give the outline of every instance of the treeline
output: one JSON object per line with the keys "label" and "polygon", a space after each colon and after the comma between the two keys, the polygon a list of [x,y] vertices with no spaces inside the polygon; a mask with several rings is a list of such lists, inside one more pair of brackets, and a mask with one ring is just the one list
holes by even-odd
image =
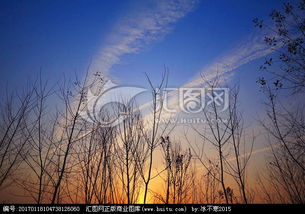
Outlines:
{"label": "treeline", "polygon": [[[178,142],[174,142],[171,137],[175,132],[175,124],[162,124],[163,107],[164,98],[161,92],[166,85],[165,76],[160,84],[154,87],[149,79],[151,95],[151,110],[148,121],[133,101],[123,104],[111,106],[112,112],[102,109],[95,113],[103,121],[109,121],[113,116],[123,112],[127,115],[120,123],[113,126],[90,121],[84,116],[88,103],[87,90],[93,86],[75,80],[73,84],[64,84],[59,87],[50,87],[40,79],[33,84],[22,94],[10,94],[1,102],[1,151],[1,181],[0,186],[2,190],[9,188],[22,189],[24,200],[30,199],[33,203],[129,203],[252,203],[262,199],[269,203],[304,203],[304,198],[304,114],[298,111],[291,112],[278,110],[275,96],[269,96],[267,111],[268,120],[261,123],[272,136],[270,142],[272,159],[268,158],[267,169],[260,172],[259,185],[255,187],[248,183],[247,175],[248,165],[255,138],[246,137],[243,127],[243,118],[238,105],[238,87],[230,88],[228,109],[225,111],[214,102],[205,108],[201,115],[207,122],[191,128],[200,138],[200,142],[194,143],[186,136]],[[221,77],[206,81],[206,85],[212,91],[221,85]],[[213,157],[205,155],[213,152]],[[56,106],[52,103],[56,99]],[[66,87],[72,85],[73,89]]]}

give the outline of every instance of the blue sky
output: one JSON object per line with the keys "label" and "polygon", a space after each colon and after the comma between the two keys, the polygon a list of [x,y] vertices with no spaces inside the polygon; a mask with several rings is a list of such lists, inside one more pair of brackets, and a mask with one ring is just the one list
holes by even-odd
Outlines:
{"label": "blue sky", "polygon": [[[123,52],[115,63],[106,71],[107,75],[126,84],[138,84],[145,78],[143,72],[147,73],[154,79],[160,78],[164,64],[170,69],[170,84],[177,86],[184,84],[199,72],[205,66],[215,62],[218,57],[235,48],[242,41],[253,34],[255,30],[251,21],[255,17],[265,18],[273,8],[279,7],[281,1],[275,0],[259,1],[225,0],[214,1],[210,0],[194,1],[155,1],[149,0],[143,1],[137,0],[123,1],[115,0],[97,1],[91,0],[87,1],[71,0],[60,1],[54,0],[30,0],[26,1],[0,0],[0,51],[1,85],[7,84],[15,86],[19,86],[27,77],[35,77],[42,70],[43,75],[55,81],[63,75],[68,76],[76,74],[81,77],[91,61],[100,61],[99,56],[107,46],[122,40],[126,34],[122,33],[121,27],[128,26],[141,30],[141,25],[137,26],[141,18],[146,17],[146,13],[161,13],[167,8],[159,5],[164,4],[176,3],[175,13],[184,13],[181,17],[173,15],[171,22],[160,23],[160,29],[156,30],[150,38],[143,37],[130,44],[130,48],[137,47],[136,51]],[[92,70],[104,71],[101,65],[93,66]],[[143,28],[143,33],[151,33],[152,29]],[[181,9],[180,5],[188,5]]]}
{"label": "blue sky", "polygon": [[240,92],[242,107],[247,117],[255,118],[261,107],[259,103],[262,97],[258,90],[256,82],[258,75],[258,68],[265,55],[272,53],[264,45],[262,35],[253,27],[252,19],[258,17],[269,20],[268,15],[274,8],[279,8],[283,1],[277,0],[200,0],[171,0],[165,1],[159,0],[106,0],[102,1],[94,0],[26,0],[0,0],[0,68],[1,76],[0,83],[2,91],[6,86],[10,88],[22,87],[29,78],[34,79],[41,72],[43,77],[52,82],[62,79],[63,75],[68,78],[82,77],[89,64],[91,73],[98,71],[103,73],[121,84],[146,87],[145,72],[156,82],[160,80],[164,65],[168,67],[170,72],[168,86],[177,87],[189,84],[197,86],[198,74],[202,73],[206,74],[213,73],[218,68],[223,74],[228,72],[232,75],[231,79],[240,83]]}

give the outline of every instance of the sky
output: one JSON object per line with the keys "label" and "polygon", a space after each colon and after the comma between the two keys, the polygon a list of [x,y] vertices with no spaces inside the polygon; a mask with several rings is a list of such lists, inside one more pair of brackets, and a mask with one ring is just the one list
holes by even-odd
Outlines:
{"label": "sky", "polygon": [[[169,70],[168,87],[198,86],[202,83],[199,77],[201,73],[212,76],[218,71],[222,74],[228,74],[231,81],[240,83],[240,100],[245,119],[257,118],[262,109],[261,102],[262,95],[256,82],[259,75],[259,67],[265,57],[273,52],[263,44],[263,34],[254,27],[252,20],[257,17],[268,20],[271,11],[280,7],[283,1],[277,0],[172,0],[165,1],[159,0],[30,0],[0,0],[0,88],[2,93],[7,87],[11,89],[19,88],[25,85],[28,79],[35,79],[40,72],[45,79],[55,83],[64,76],[68,78],[83,77],[88,66],[90,75],[99,72],[121,85],[147,87],[145,73],[156,83],[160,81],[165,65]],[[266,145],[258,144],[256,149],[262,149]],[[257,124],[246,124],[247,128]]]}
{"label": "sky", "polygon": [[170,84],[177,87],[184,84],[198,74],[203,68],[215,63],[220,58],[228,54],[248,38],[254,35],[256,30],[253,26],[252,19],[256,17],[266,18],[272,9],[278,7],[282,1],[276,0],[259,1],[225,0],[214,1],[210,0],[192,1],[179,0],[161,1],[148,0],[112,1],[93,1],[67,0],[63,1],[51,0],[38,0],[22,1],[0,0],[0,51],[1,85],[7,84],[15,86],[19,86],[27,77],[35,77],[40,71],[47,78],[54,79],[73,75],[82,76],[87,66],[91,65],[90,70],[104,73],[124,84],[138,84],[145,79],[144,71],[154,80],[159,80],[165,64],[170,70]]}

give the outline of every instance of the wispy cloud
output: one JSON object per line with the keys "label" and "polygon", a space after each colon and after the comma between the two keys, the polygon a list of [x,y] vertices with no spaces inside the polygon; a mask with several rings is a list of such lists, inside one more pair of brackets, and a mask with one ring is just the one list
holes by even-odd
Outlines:
{"label": "wispy cloud", "polygon": [[[204,87],[205,82],[214,79],[218,74],[221,78],[221,81],[225,82],[234,77],[238,68],[256,59],[266,56],[274,51],[274,47],[269,47],[262,39],[266,33],[262,32],[254,32],[238,44],[234,48],[230,50],[225,52],[211,63],[207,65],[203,66],[199,73],[192,77],[190,81],[187,82],[179,88]],[[179,114],[178,91],[171,91],[173,92],[168,94],[168,105],[176,108],[176,114],[170,114],[166,113],[162,114],[163,118],[166,119],[171,118]],[[140,106],[140,109],[144,109],[150,106],[151,101]],[[148,122],[151,118],[151,115],[146,115]],[[203,74],[204,80],[202,77]]]}
{"label": "wispy cloud", "polygon": [[136,10],[122,19],[115,25],[114,29],[110,34],[106,45],[103,46],[93,60],[91,70],[94,72],[98,71],[106,75],[108,73],[112,66],[118,63],[123,55],[138,53],[150,43],[154,41],[162,39],[164,36],[170,32],[172,25],[180,19],[186,16],[198,4],[198,0],[173,0],[161,1],[153,0],[148,2],[147,6]]}
{"label": "wispy cloud", "polygon": [[[258,154],[270,151],[275,151],[280,148],[283,147],[283,143],[282,142],[278,142],[271,144],[270,142],[268,146],[258,149],[248,152],[239,156],[240,158],[244,158]],[[296,144],[301,139],[299,138],[303,139],[305,138],[303,135],[302,137],[293,139],[285,142],[287,144]],[[228,161],[233,161],[237,159],[234,157],[230,158],[229,157]]]}
{"label": "wispy cloud", "polygon": [[[218,75],[226,75],[230,72],[235,70],[240,67],[254,60],[265,56],[273,52],[275,47],[270,47],[262,40],[266,33],[262,32],[253,32],[249,37],[245,39],[241,42],[234,48],[226,52],[219,57],[212,63],[202,68],[199,74],[204,75],[207,80],[215,78]],[[183,87],[192,87],[199,86],[205,82],[201,76],[202,75],[197,75],[190,81],[186,83]],[[231,76],[232,77],[234,76],[234,72]]]}

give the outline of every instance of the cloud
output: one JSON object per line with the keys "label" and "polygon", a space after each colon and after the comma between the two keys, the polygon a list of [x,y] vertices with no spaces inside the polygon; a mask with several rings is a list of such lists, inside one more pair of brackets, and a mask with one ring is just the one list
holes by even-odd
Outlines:
{"label": "cloud", "polygon": [[[200,74],[204,75],[207,80],[213,79],[218,75],[227,75],[231,72],[244,65],[254,60],[265,56],[273,52],[275,47],[271,47],[266,44],[263,39],[266,34],[265,32],[253,32],[249,37],[245,39],[241,42],[234,48],[229,51],[225,52],[222,56],[218,57],[214,62],[206,66],[201,69]],[[197,75],[190,81],[182,87],[192,87],[199,86],[204,83],[204,81],[201,76],[202,75]],[[234,76],[234,72],[231,76],[232,77]]]}
{"label": "cloud", "polygon": [[[101,49],[93,60],[90,70],[94,72],[98,71],[106,75],[114,65],[120,62],[122,56],[129,54],[135,54],[141,51],[152,42],[160,40],[171,31],[173,24],[185,16],[195,8],[199,1],[195,0],[174,0],[162,1],[152,0],[141,9],[137,8],[119,21],[115,26],[113,31],[109,35],[109,39]],[[255,32],[241,42],[234,48],[224,53],[211,63],[203,67],[198,74],[180,88],[195,87],[203,87],[204,81],[199,74],[204,74],[206,80],[214,79],[218,74],[228,78],[232,78],[236,69],[256,59],[267,55],[275,51],[267,46],[262,39],[265,33]],[[171,106],[180,107],[174,104],[177,103],[177,92],[172,92],[167,100]],[[151,105],[151,101],[140,106],[140,109],[145,109]],[[163,118],[170,118],[176,115],[163,113]],[[151,116],[149,113],[145,115],[146,121],[150,121]]]}
{"label": "cloud", "polygon": [[[211,63],[203,67],[200,72],[179,88],[190,88],[203,87],[206,81],[212,80],[214,78],[218,75],[221,77],[221,82],[226,82],[230,79],[234,77],[236,69],[256,59],[266,56],[274,51],[274,47],[270,47],[266,45],[263,39],[266,34],[265,32],[257,32],[254,32],[238,44],[234,48],[230,50],[225,52]],[[163,119],[172,118],[179,115],[178,90],[168,94],[168,105],[175,107],[177,114],[169,113],[162,113]],[[144,109],[150,106],[152,102],[148,102],[140,106],[140,109]],[[145,116],[146,120],[150,121],[153,116],[149,114]],[[205,79],[201,78],[203,74]]]}
{"label": "cloud", "polygon": [[[247,158],[247,157],[262,153],[274,150],[275,152],[278,149],[283,148],[283,146],[284,146],[282,142],[278,142],[271,144],[270,142],[269,146],[268,146],[258,149],[248,152],[239,156],[241,158]],[[303,137],[292,139],[292,140],[285,141],[286,144],[297,144],[300,139],[301,138],[303,140],[305,137],[305,136],[301,136]],[[237,159],[234,157],[230,158],[229,157],[228,161],[233,161]]]}
{"label": "cloud", "polygon": [[105,45],[100,50],[92,62],[91,71],[96,72],[98,71],[105,75],[107,75],[112,66],[118,63],[123,55],[138,53],[151,42],[162,39],[167,34],[170,32],[172,24],[184,17],[198,4],[198,0],[175,0],[161,1],[153,0],[147,2],[147,5],[142,8],[138,8],[133,12],[119,21],[115,26],[113,32],[109,34],[109,39]]}

